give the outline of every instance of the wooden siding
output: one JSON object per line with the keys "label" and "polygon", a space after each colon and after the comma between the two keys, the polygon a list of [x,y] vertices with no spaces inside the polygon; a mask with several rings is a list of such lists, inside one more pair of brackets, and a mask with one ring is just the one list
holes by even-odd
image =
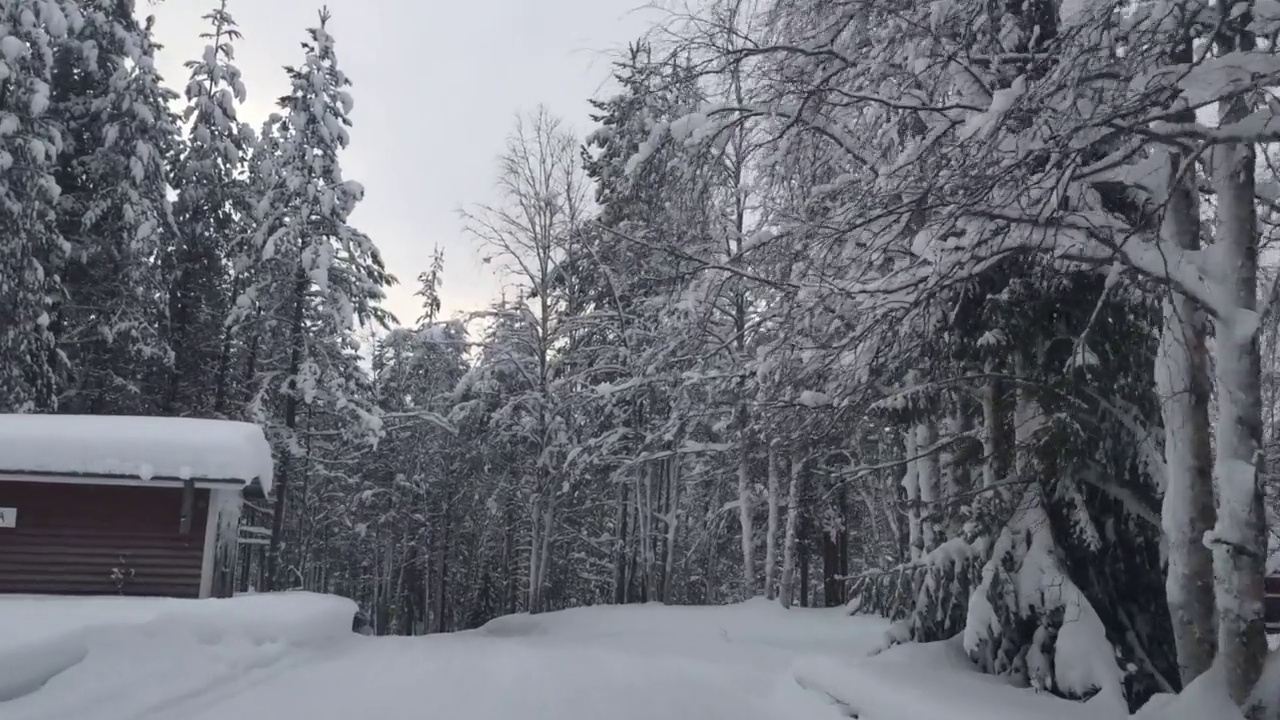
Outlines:
{"label": "wooden siding", "polygon": [[1280,633],[1280,576],[1274,575],[1264,577],[1264,620],[1267,633]]}
{"label": "wooden siding", "polygon": [[73,594],[111,594],[198,597],[210,490],[197,488],[189,533],[181,534],[182,488],[0,481],[0,507],[17,507],[17,528],[0,528],[0,593]]}

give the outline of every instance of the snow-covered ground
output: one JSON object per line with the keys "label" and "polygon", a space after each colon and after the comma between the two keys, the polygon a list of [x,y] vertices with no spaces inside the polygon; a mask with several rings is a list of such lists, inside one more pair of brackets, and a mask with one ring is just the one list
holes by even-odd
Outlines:
{"label": "snow-covered ground", "polygon": [[424,638],[368,638],[349,633],[353,605],[339,598],[300,593],[209,601],[5,598],[0,600],[0,713],[3,720],[240,720],[249,716],[288,720],[410,719],[497,720],[838,720],[855,716],[863,720],[1110,720],[1083,706],[1013,688],[997,679],[975,673],[955,644],[901,647],[867,658],[881,642],[886,623],[878,619],[846,616],[839,610],[784,610],[763,600],[719,608],[676,608],[657,605],[582,609],[545,615],[504,617],[477,631]]}

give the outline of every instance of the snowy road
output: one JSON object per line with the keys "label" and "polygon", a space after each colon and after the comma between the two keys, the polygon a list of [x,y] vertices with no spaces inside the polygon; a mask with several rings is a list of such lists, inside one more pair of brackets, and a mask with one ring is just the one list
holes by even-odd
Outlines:
{"label": "snowy road", "polygon": [[[822,696],[803,691],[788,670],[798,650],[819,643],[840,654],[863,654],[882,637],[883,625],[879,620],[852,619],[844,632],[832,633],[832,612],[822,613],[820,623],[791,623],[793,634],[759,625],[760,615],[774,616],[773,608],[744,608],[737,619],[722,611],[674,610],[651,606],[620,613],[615,609],[589,610],[544,618],[515,617],[500,621],[479,632],[426,638],[359,638],[346,641],[339,652],[319,652],[266,682],[257,682],[201,708],[202,702],[167,709],[167,717],[194,720],[228,720],[265,715],[269,717],[322,720],[376,717],[385,720],[444,718],[452,720],[796,720],[841,717]],[[796,711],[811,704],[811,714]]]}
{"label": "snowy road", "polygon": [[[24,647],[0,647],[0,720],[348,720],[365,717],[392,720],[836,720],[854,716],[871,720],[1099,720],[1080,706],[1010,688],[998,679],[976,675],[961,652],[950,646],[917,646],[865,659],[882,640],[885,623],[878,619],[848,617],[838,610],[785,610],[764,601],[714,608],[670,608],[656,605],[583,609],[545,615],[504,617],[478,631],[421,638],[368,638],[351,635],[342,625],[350,620],[349,604],[333,597],[300,595],[291,599],[272,596],[180,605],[0,605],[0,637],[19,634],[4,621],[22,618]],[[91,627],[39,637],[41,625],[66,625],[70,614]],[[5,669],[33,672],[40,682],[5,686]]]}
{"label": "snowy road", "polygon": [[732,666],[719,669],[677,657],[632,657],[623,651],[575,647],[537,646],[516,640],[461,637],[424,640],[382,640],[354,643],[337,655],[315,658],[268,680],[240,688],[206,706],[206,699],[167,708],[155,717],[224,720],[265,716],[317,720],[375,717],[390,720],[443,717],[453,720],[593,720],[604,717],[613,720],[782,720],[795,704],[779,704],[776,689],[783,674]]}

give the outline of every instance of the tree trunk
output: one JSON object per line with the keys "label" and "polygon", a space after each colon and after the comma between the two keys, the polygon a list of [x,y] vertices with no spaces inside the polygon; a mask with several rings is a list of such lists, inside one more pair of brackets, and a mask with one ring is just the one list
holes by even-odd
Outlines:
{"label": "tree trunk", "polygon": [[654,599],[654,567],[655,561],[653,549],[654,517],[653,507],[654,475],[658,463],[651,460],[644,463],[641,470],[642,485],[637,489],[641,500],[640,511],[642,579],[643,599],[646,603]]}
{"label": "tree trunk", "polygon": [[545,590],[548,580],[548,569],[550,561],[550,551],[554,532],[556,517],[556,498],[553,492],[548,499],[546,506],[544,524],[542,531],[540,558],[537,568],[537,581],[535,599],[536,610],[531,609],[531,612],[541,612],[545,610]]}
{"label": "tree trunk", "polygon": [[740,422],[739,426],[740,436],[738,465],[737,469],[739,516],[741,534],[743,598],[749,599],[755,596],[755,573],[753,519],[752,514],[752,497],[749,473],[747,411],[744,404],[739,409]]}
{"label": "tree trunk", "polygon": [[911,561],[920,560],[924,543],[923,534],[920,489],[919,462],[914,458],[918,453],[920,436],[916,426],[910,425],[904,433],[905,457],[905,470],[901,483],[906,495],[908,522],[908,554]]}
{"label": "tree trunk", "polygon": [[801,607],[810,607],[810,553],[811,549],[810,534],[802,532],[803,538],[799,542],[799,603]]}
{"label": "tree trunk", "polygon": [[[1164,305],[1164,323],[1156,372],[1165,436],[1166,483],[1162,508],[1162,523],[1168,548],[1166,590],[1182,684],[1184,688],[1212,664],[1216,643],[1212,553],[1203,540],[1215,521],[1209,415],[1210,385],[1202,313],[1192,300],[1172,290]],[[1198,250],[1200,218],[1196,194],[1195,170],[1193,164],[1171,188],[1161,228],[1162,241],[1186,250]],[[1180,154],[1170,153],[1169,177],[1176,180],[1183,159]],[[1173,59],[1176,63],[1191,62],[1190,41]],[[1194,112],[1183,113],[1182,121],[1194,121]]]}
{"label": "tree trunk", "polygon": [[[988,380],[981,390],[981,402],[983,414],[982,438],[983,448],[982,480],[984,488],[993,488],[1002,480],[1005,472],[1004,461],[1005,450],[1003,442],[1003,431],[999,409],[1000,384],[995,380]],[[987,363],[987,372],[993,372],[992,364]]]}
{"label": "tree trunk", "polygon": [[[1216,243],[1220,248],[1219,260],[1235,306],[1233,313],[1216,319],[1216,372],[1218,399],[1214,477],[1217,490],[1217,516],[1210,543],[1213,551],[1218,619],[1218,656],[1231,697],[1250,715],[1256,712],[1246,706],[1263,667],[1267,650],[1263,613],[1263,582],[1267,544],[1263,503],[1261,437],[1260,356],[1257,338],[1256,294],[1258,254],[1258,235],[1255,202],[1255,149],[1251,144],[1218,145],[1213,160],[1218,206]],[[1253,38],[1245,29],[1252,18],[1250,12],[1224,18],[1219,40],[1221,52],[1253,49]],[[1239,122],[1251,114],[1248,98],[1238,97],[1220,106],[1222,126]],[[1236,7],[1223,5],[1224,15]]]}
{"label": "tree trunk", "polygon": [[628,506],[627,499],[627,482],[620,480],[617,484],[616,512],[615,516],[616,536],[614,544],[614,582],[613,595],[615,604],[624,604],[628,602],[627,585],[627,555],[626,551]]}
{"label": "tree trunk", "polygon": [[532,614],[539,612],[537,601],[539,576],[540,544],[541,533],[540,529],[543,499],[539,496],[535,496],[532,503],[531,518],[530,544],[528,566],[527,611]]}
{"label": "tree trunk", "polygon": [[443,520],[442,536],[439,551],[439,564],[437,588],[436,623],[436,632],[441,633],[446,632],[446,598],[449,567],[450,519],[447,506],[442,514]]}
{"label": "tree trunk", "polygon": [[505,504],[504,517],[504,528],[502,557],[503,579],[503,597],[502,601],[505,614],[514,614],[517,610],[517,577],[515,551],[516,515],[511,506],[513,500],[509,497]]}
{"label": "tree trunk", "polygon": [[794,597],[794,581],[797,546],[797,533],[799,525],[800,494],[801,490],[801,475],[804,461],[797,455],[793,455],[790,462],[785,538],[783,550],[783,563],[779,594],[780,601],[783,607],[791,608]]}
{"label": "tree trunk", "polygon": [[825,607],[835,607],[841,605],[840,594],[841,581],[839,577],[840,566],[839,559],[839,543],[835,529],[823,528],[822,537],[823,583],[823,599]]}
{"label": "tree trunk", "polygon": [[669,459],[669,481],[666,549],[663,579],[663,594],[662,601],[668,604],[672,602],[672,588],[674,584],[674,571],[676,544],[679,522],[678,514],[681,478],[681,456],[677,453]]}
{"label": "tree trunk", "polygon": [[777,573],[777,541],[779,514],[779,473],[776,443],[771,443],[768,452],[767,460],[768,464],[767,491],[768,515],[767,519],[766,540],[765,570],[764,580],[766,597],[771,600],[775,598],[775,577]]}
{"label": "tree trunk", "polygon": [[297,374],[301,365],[303,346],[303,327],[306,291],[309,285],[309,279],[299,266],[295,282],[293,316],[291,320],[290,357],[287,373],[288,392],[285,401],[285,425],[288,437],[280,461],[280,470],[274,481],[275,500],[273,512],[270,542],[264,575],[264,590],[270,592],[276,588],[283,523],[292,457],[291,449],[294,445],[293,433],[296,428],[298,403]]}
{"label": "tree trunk", "polygon": [[917,451],[921,456],[916,463],[916,469],[920,506],[919,511],[921,555],[931,551],[938,546],[937,532],[938,522],[937,514],[939,505],[939,467],[937,455],[931,450],[938,440],[936,426],[931,418],[926,418],[917,425]]}

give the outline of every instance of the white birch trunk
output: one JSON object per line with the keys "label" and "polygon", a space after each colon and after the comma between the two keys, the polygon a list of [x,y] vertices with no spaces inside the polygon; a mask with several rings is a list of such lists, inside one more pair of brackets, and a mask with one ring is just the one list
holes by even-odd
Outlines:
{"label": "white birch trunk", "polygon": [[786,521],[782,568],[779,592],[779,598],[783,607],[791,608],[794,598],[797,536],[800,507],[800,500],[803,460],[797,455],[793,455],[790,462]]}
{"label": "white birch trunk", "polygon": [[547,582],[547,571],[550,559],[550,546],[554,531],[556,503],[554,492],[548,499],[546,505],[544,525],[542,531],[540,554],[541,555],[537,568],[536,605],[536,609],[531,609],[531,612],[542,612],[545,608],[544,592]]}
{"label": "white birch trunk", "polygon": [[[1215,522],[1209,414],[1210,391],[1202,313],[1191,299],[1173,291],[1164,303],[1164,324],[1155,371],[1165,434],[1166,485],[1162,503],[1162,523],[1167,549],[1166,591],[1181,679],[1184,687],[1210,667],[1215,654],[1216,630],[1212,555],[1203,538]],[[1194,168],[1187,171],[1183,180],[1171,188],[1161,228],[1162,241],[1186,250],[1199,249],[1199,213],[1196,201]],[[1174,178],[1183,159],[1171,153],[1169,175]]]}
{"label": "white birch trunk", "polygon": [[[982,478],[983,488],[994,488],[1001,479],[999,473],[1001,448],[999,442],[1001,430],[997,402],[998,386],[995,380],[988,380],[981,390],[981,403],[983,415],[982,437],[983,451]],[[989,373],[991,368],[989,363],[987,367]]]}
{"label": "white birch trunk", "polygon": [[906,461],[902,484],[906,492],[908,523],[908,541],[909,557],[911,561],[919,560],[922,554],[923,541],[922,532],[918,461],[914,458],[918,454],[919,436],[915,426],[910,426],[905,433],[904,440]]}
{"label": "white birch trunk", "polygon": [[936,425],[932,419],[926,419],[917,425],[917,453],[923,454],[916,463],[917,481],[919,488],[921,536],[921,555],[932,551],[938,544],[936,535],[940,480],[937,455],[930,450],[937,442]]}
{"label": "white birch trunk", "polygon": [[766,597],[771,600],[775,598],[775,579],[777,572],[777,540],[779,513],[779,471],[776,444],[771,444],[768,451],[768,508],[765,565],[765,576],[764,580]]}
{"label": "white birch trunk", "polygon": [[667,517],[667,527],[666,550],[663,587],[663,603],[670,603],[672,598],[672,588],[674,584],[674,565],[676,544],[679,521],[678,513],[681,484],[681,458],[679,454],[674,454],[669,461],[670,469],[669,481],[670,485],[669,496],[669,511]]}
{"label": "white birch trunk", "polygon": [[[1251,144],[1217,146],[1213,160],[1218,207],[1216,240],[1223,282],[1228,282],[1235,307],[1233,313],[1216,318],[1216,371],[1218,406],[1214,476],[1217,493],[1217,517],[1210,541],[1213,553],[1218,619],[1218,656],[1231,697],[1244,709],[1262,669],[1267,651],[1263,614],[1263,582],[1267,544],[1262,485],[1260,360],[1257,330],[1256,296],[1258,243],[1254,174],[1255,150]],[[1240,121],[1249,114],[1249,103],[1239,97],[1222,107],[1222,125]],[[1238,31],[1242,46],[1252,41],[1243,31]]]}
{"label": "white birch trunk", "polygon": [[531,521],[530,548],[528,566],[528,577],[527,610],[531,613],[537,613],[536,605],[538,592],[540,536],[539,529],[541,521],[541,498],[535,497],[532,504]]}
{"label": "white birch trunk", "polygon": [[755,578],[754,541],[752,510],[752,502],[747,451],[746,435],[744,431],[739,449],[740,454],[737,471],[739,511],[741,534],[743,595],[746,600],[755,596]]}

